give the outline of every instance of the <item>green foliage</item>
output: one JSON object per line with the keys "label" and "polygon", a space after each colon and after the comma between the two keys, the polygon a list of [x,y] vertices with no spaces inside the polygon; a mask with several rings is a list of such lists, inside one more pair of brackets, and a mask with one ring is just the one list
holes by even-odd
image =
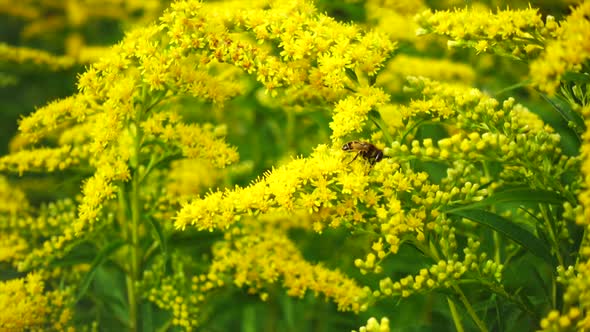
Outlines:
{"label": "green foliage", "polygon": [[[25,1],[14,8],[0,3],[0,30],[9,32],[0,45],[0,221],[0,330],[185,331],[517,331],[524,330],[569,331],[587,329],[590,318],[590,234],[590,100],[589,79],[590,0],[569,9],[567,2],[511,3],[508,9],[494,1],[469,2],[445,1],[270,1],[162,1],[123,0],[97,8],[92,2],[69,1],[67,5]],[[94,47],[118,42],[112,48]]]}

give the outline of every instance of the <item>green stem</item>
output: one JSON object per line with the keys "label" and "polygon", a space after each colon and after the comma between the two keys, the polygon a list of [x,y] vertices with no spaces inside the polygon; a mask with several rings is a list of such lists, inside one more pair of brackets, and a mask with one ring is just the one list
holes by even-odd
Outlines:
{"label": "green stem", "polygon": [[462,303],[466,309],[472,319],[476,324],[480,330],[480,331],[485,332],[489,331],[488,330],[484,323],[477,315],[475,311],[466,297],[462,291],[457,285],[453,285],[453,287],[452,287],[458,295]]}
{"label": "green stem", "polygon": [[141,222],[141,213],[140,190],[142,177],[140,173],[140,166],[141,160],[140,156],[142,141],[142,132],[140,126],[143,110],[140,106],[136,111],[134,121],[135,127],[131,130],[134,137],[133,147],[135,160],[131,159],[131,165],[134,169],[131,182],[131,190],[128,203],[131,211],[131,221],[127,236],[127,240],[131,247],[131,254],[127,277],[127,284],[129,309],[130,331],[135,332],[139,331],[139,296],[136,287],[140,277],[141,261],[141,249],[139,243],[139,230]]}
{"label": "green stem", "polygon": [[447,296],[447,300],[454,324],[456,328],[457,332],[464,332],[464,329],[460,319],[460,317],[457,311],[455,303],[448,297]]}
{"label": "green stem", "polygon": [[[125,323],[131,331],[137,331],[137,327],[136,320],[137,322],[136,300],[135,282],[133,276],[133,264],[127,261],[127,265],[124,261],[121,267],[126,273],[126,279],[127,297],[129,305],[129,321]],[[131,247],[130,249],[133,254],[134,250],[131,234],[133,230],[128,225],[127,213],[129,206],[129,192],[125,189],[121,189],[118,196],[120,208],[118,217],[123,236]]]}
{"label": "green stem", "polygon": [[295,129],[296,123],[295,113],[292,109],[288,109],[287,112],[286,134],[286,151],[290,152],[296,150],[294,146],[295,134]]}
{"label": "green stem", "polygon": [[543,219],[545,223],[545,227],[550,240],[552,245],[555,252],[555,255],[558,261],[559,265],[565,266],[560,250],[556,231],[555,227],[555,223],[552,222],[550,218],[549,213],[545,205],[539,203],[540,210],[543,216]]}
{"label": "green stem", "polygon": [[[505,290],[502,286],[495,285],[492,283],[483,282],[482,285],[490,289],[494,293],[511,302],[516,305],[524,312],[535,318],[533,320],[538,321],[541,319],[532,307],[531,307],[520,298],[518,297],[517,293],[510,293]],[[475,283],[481,283],[481,280],[474,280]]]}
{"label": "green stem", "polygon": [[552,307],[555,308],[557,307],[557,284],[556,279],[553,275],[551,281],[551,293]]}
{"label": "green stem", "polygon": [[584,257],[583,253],[582,255],[582,250],[588,246],[588,241],[589,237],[587,233],[587,227],[585,227],[582,236],[582,238],[579,249],[578,250],[578,254],[576,260],[576,265],[579,263],[580,259],[580,257]]}
{"label": "green stem", "polygon": [[379,112],[375,110],[371,110],[368,115],[369,115],[369,117],[373,122],[381,131],[383,135],[387,142],[388,146],[391,146],[393,143],[393,139],[389,133],[387,129],[388,129]]}
{"label": "green stem", "polygon": [[128,298],[129,308],[130,330],[134,332],[138,331],[138,308],[139,306],[136,285],[139,280],[140,259],[139,236],[140,213],[139,190],[139,177],[135,173],[133,178],[130,198],[131,216],[131,222],[128,241],[130,239],[131,247],[131,255],[129,265],[130,274],[127,275]]}
{"label": "green stem", "polygon": [[[458,285],[452,285],[451,289],[452,288],[459,297],[462,303],[466,309],[472,319],[478,327],[482,332],[487,332],[488,330],[484,323],[477,315],[475,311],[466,297]],[[427,255],[435,261],[439,261],[441,259],[439,254],[435,247],[433,242],[429,241],[429,246],[423,245],[418,241],[414,241],[415,245]],[[447,297],[453,320],[458,331],[461,332],[463,331],[459,316],[454,303],[451,299]]]}

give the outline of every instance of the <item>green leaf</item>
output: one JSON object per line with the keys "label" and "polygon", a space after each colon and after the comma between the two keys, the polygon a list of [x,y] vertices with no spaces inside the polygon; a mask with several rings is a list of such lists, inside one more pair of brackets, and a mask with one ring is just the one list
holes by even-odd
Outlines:
{"label": "green leaf", "polygon": [[393,144],[393,140],[391,136],[387,130],[387,126],[383,120],[379,112],[373,109],[369,111],[368,116],[381,131],[383,134],[389,145]]}
{"label": "green leaf", "polygon": [[544,190],[536,190],[528,188],[517,188],[499,192],[497,192],[481,201],[463,206],[451,208],[444,212],[451,213],[457,211],[484,207],[494,205],[501,203],[519,202],[526,203],[524,202],[543,203],[561,205],[565,199],[556,192]]}
{"label": "green leaf", "polygon": [[281,307],[283,314],[283,319],[284,319],[289,331],[296,331],[297,329],[295,308],[294,307],[292,298],[287,296],[282,296],[280,300]]}
{"label": "green leaf", "polygon": [[525,87],[529,86],[530,85],[532,81],[531,79],[527,79],[513,85],[509,86],[494,93],[495,98],[496,97],[504,93],[508,92]]}
{"label": "green leaf", "polygon": [[78,302],[85,294],[90,284],[94,278],[98,268],[107,260],[111,253],[112,253],[126,243],[124,242],[126,241],[121,240],[110,243],[106,246],[101,251],[95,258],[88,272],[82,281],[80,287],[76,296],[76,302]]}
{"label": "green leaf", "polygon": [[553,266],[556,265],[555,259],[546,245],[531,233],[512,221],[491,212],[485,210],[475,209],[463,209],[447,213],[461,217],[466,218],[483,225],[491,228],[504,235],[520,245],[534,255],[544,260]]}
{"label": "green leaf", "polygon": [[562,78],[565,81],[570,81],[580,83],[590,83],[590,74],[586,73],[572,72],[571,71],[565,73]]}
{"label": "green leaf", "polygon": [[155,329],[153,323],[153,311],[152,304],[149,302],[143,302],[141,306],[142,322],[141,321],[142,329],[140,329],[144,332],[151,332],[155,331]]}
{"label": "green leaf", "polygon": [[352,80],[354,82],[358,84],[359,82],[358,78],[354,70],[350,68],[346,68],[345,70],[346,76]]}
{"label": "green leaf", "polygon": [[127,298],[126,271],[122,270],[119,265],[110,261],[106,261],[96,268],[94,279],[91,284],[93,293],[92,300],[96,303],[98,311],[96,314],[100,317],[100,322],[102,328],[104,324],[104,331],[126,331],[130,330],[129,308]]}
{"label": "green leaf", "polygon": [[369,76],[369,86],[374,86],[376,83],[378,75],[373,75]]}
{"label": "green leaf", "polygon": [[248,332],[254,332],[258,330],[257,326],[256,309],[253,305],[249,305],[244,308],[242,312],[241,327],[241,331]]}
{"label": "green leaf", "polygon": [[69,267],[80,264],[84,263],[88,263],[92,261],[96,254],[96,248],[88,242],[84,241],[75,241],[70,244],[72,248],[68,248],[68,254],[58,260],[51,261],[49,264],[50,267]]}
{"label": "green leaf", "polygon": [[581,116],[571,109],[567,102],[560,101],[557,97],[550,97],[540,92],[540,96],[552,106],[560,115],[567,123],[571,123],[576,127],[572,128],[573,132],[577,137],[579,142],[581,142],[580,134],[585,126],[584,122]]}
{"label": "green leaf", "polygon": [[164,257],[168,257],[168,251],[167,240],[165,236],[164,232],[159,222],[155,218],[151,217],[149,217],[150,224],[151,224],[153,229],[157,236],[159,243],[160,248]]}

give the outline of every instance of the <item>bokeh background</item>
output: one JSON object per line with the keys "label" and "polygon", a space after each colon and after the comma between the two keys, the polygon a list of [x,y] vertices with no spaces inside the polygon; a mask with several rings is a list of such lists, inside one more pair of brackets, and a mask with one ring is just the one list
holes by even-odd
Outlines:
{"label": "bokeh background", "polygon": [[[129,29],[155,20],[170,3],[165,0],[22,0],[18,1],[0,0],[0,155],[8,153],[17,140],[18,119],[53,100],[70,95],[76,91],[76,77],[113,44],[120,40]],[[401,101],[406,98],[402,93],[403,75],[422,75],[411,64],[412,59],[418,58],[449,61],[456,69],[456,76],[448,79],[470,84],[501,100],[512,97],[539,115],[561,134],[564,152],[575,155],[579,147],[572,131],[548,101],[527,86],[528,66],[518,61],[489,54],[477,54],[472,50],[449,49],[445,40],[416,37],[412,16],[424,9],[446,9],[469,6],[482,6],[494,9],[538,7],[543,16],[550,14],[559,19],[566,16],[573,1],[396,1],[392,0],[370,1],[342,1],[320,0],[315,3],[320,10],[343,22],[353,22],[372,28],[385,29],[397,40],[399,47],[390,63],[395,74],[380,81]],[[381,305],[358,317],[350,313],[337,313],[335,306],[309,294],[302,300],[291,299],[277,288],[275,295],[277,312],[272,311],[273,306],[240,292],[229,293],[219,300],[219,314],[214,316],[219,322],[219,330],[257,331],[262,317],[271,321],[273,316],[282,321],[278,326],[290,331],[307,330],[350,330],[369,317],[395,316],[397,326],[406,326],[406,330],[431,330],[436,326],[450,326],[449,312],[435,310],[446,307],[444,296],[431,295],[409,299],[401,307],[396,301]],[[242,167],[248,170],[235,176],[232,183],[208,183],[201,187],[245,185],[287,157],[309,154],[314,146],[328,141],[330,115],[320,111],[310,110],[300,116],[275,108],[261,92],[262,88],[253,88],[249,95],[240,96],[222,107],[241,110],[224,115],[227,127],[227,141],[238,148]],[[307,234],[293,233],[308,260],[343,269],[349,276],[361,278],[351,259],[342,257],[325,248],[339,248],[352,255],[359,250],[346,234],[335,231],[316,238]],[[68,196],[79,191],[80,179],[64,175],[63,179],[29,175],[19,181],[30,201],[36,204]],[[423,263],[413,248],[403,247],[398,262],[407,262],[385,267],[394,274],[404,275]],[[507,278],[527,278],[526,266],[518,266],[507,272]],[[219,107],[190,100],[185,107],[205,109]],[[199,122],[215,122],[216,112],[201,112],[211,119],[199,119]],[[423,136],[436,137],[436,127],[431,131],[425,126]],[[0,269],[0,279],[9,279],[13,274]],[[387,21],[375,13],[389,11],[392,15]],[[416,312],[422,312],[423,322],[415,322]],[[210,237],[200,242],[204,245],[215,239]],[[188,234],[192,243],[197,234]],[[301,317],[306,317],[306,322],[296,321]],[[349,266],[342,265],[343,260],[350,262]],[[258,135],[247,134],[254,129]],[[240,306],[226,306],[237,302]]]}

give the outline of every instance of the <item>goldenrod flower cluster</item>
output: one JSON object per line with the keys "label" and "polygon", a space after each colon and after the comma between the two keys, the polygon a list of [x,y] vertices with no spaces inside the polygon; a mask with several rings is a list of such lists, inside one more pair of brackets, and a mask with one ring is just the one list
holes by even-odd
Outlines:
{"label": "goldenrod flower cluster", "polygon": [[563,299],[566,306],[562,314],[557,310],[552,310],[541,320],[541,328],[545,331],[571,331],[582,330],[590,327],[590,317],[588,313],[590,302],[590,282],[589,284],[590,276],[589,261],[577,263],[576,267],[570,266],[567,269],[562,266],[558,267],[558,281],[567,287],[563,295]]}
{"label": "goldenrod flower cluster", "polygon": [[581,321],[579,320],[582,318],[580,309],[576,307],[572,307],[566,315],[560,315],[558,310],[554,310],[550,311],[548,315],[541,320],[541,327],[543,331],[578,331],[581,329],[588,328],[588,323],[587,318]]}
{"label": "goldenrod flower cluster", "polygon": [[[189,225],[193,225],[202,230],[226,229],[239,220],[241,215],[252,213],[267,214],[278,210],[295,211],[301,209],[318,215],[318,220],[314,222],[313,227],[318,232],[327,227],[336,228],[348,223],[364,227],[364,223],[377,223],[383,232],[383,240],[389,247],[386,251],[397,252],[402,234],[412,233],[422,240],[425,222],[438,214],[430,209],[449,197],[437,192],[438,186],[429,183],[426,174],[413,172],[402,168],[396,164],[385,163],[376,165],[369,175],[366,174],[366,166],[357,163],[347,171],[346,159],[342,152],[320,145],[308,159],[296,159],[268,174],[262,179],[248,187],[211,193],[203,198],[184,205],[176,217],[175,222],[176,227],[182,229]],[[414,196],[414,202],[409,210],[403,209],[399,200],[390,195],[395,192],[404,192]]]}
{"label": "goldenrod flower cluster", "polygon": [[65,145],[58,148],[42,148],[31,150],[23,150],[0,158],[0,171],[7,171],[22,174],[26,171],[34,171],[41,172],[43,171],[52,172],[65,169],[79,162],[76,151],[69,145]]}
{"label": "goldenrod flower cluster", "polygon": [[3,313],[0,316],[0,329],[7,331],[42,331],[48,329],[66,331],[75,331],[70,325],[72,313],[69,307],[70,296],[67,291],[56,290],[54,291],[46,291],[44,282],[39,275],[32,273],[23,278],[0,282],[0,309]]}
{"label": "goldenrod flower cluster", "polygon": [[365,8],[367,12],[367,19],[377,21],[376,28],[389,34],[393,40],[411,41],[415,42],[417,38],[416,33],[417,26],[413,19],[413,16],[427,8],[423,1],[402,1],[380,0],[370,0],[365,2]]}
{"label": "goldenrod flower cluster", "polygon": [[577,6],[567,18],[559,24],[555,31],[555,39],[547,42],[544,50],[539,58],[531,63],[530,68],[530,74],[534,84],[542,91],[552,94],[556,91],[564,74],[568,72],[573,72],[578,73],[582,71],[584,65],[590,58],[590,1],[585,1]]}
{"label": "goldenrod flower cluster", "polygon": [[380,280],[379,285],[380,292],[377,294],[384,297],[395,296],[400,296],[404,298],[416,293],[424,293],[440,287],[451,288],[466,274],[473,274],[478,276],[474,277],[481,280],[489,279],[493,283],[501,284],[503,266],[487,258],[486,253],[477,254],[480,243],[469,238],[467,248],[464,249],[464,259],[460,261],[456,260],[440,261],[428,269],[422,268],[416,276],[410,275],[402,278],[398,281],[393,282],[390,277]]}
{"label": "goldenrod flower cluster", "polygon": [[0,200],[2,204],[0,210],[0,232],[2,236],[0,240],[0,261],[8,263],[16,267],[24,267],[32,264],[39,265],[38,255],[44,257],[54,252],[52,247],[46,246],[42,248],[34,248],[46,239],[60,234],[72,224],[76,217],[75,212],[76,206],[69,198],[43,205],[36,211],[32,208],[23,191],[10,185],[6,178],[0,176]]}
{"label": "goldenrod flower cluster", "polygon": [[492,52],[517,58],[526,58],[527,54],[540,49],[541,40],[550,34],[550,21],[545,25],[538,10],[533,8],[518,10],[500,10],[496,13],[481,7],[468,8],[433,12],[428,9],[415,17],[421,28],[420,33],[433,33],[448,36],[450,40],[447,45],[454,47],[466,47],[473,48],[478,52]]}
{"label": "goldenrod flower cluster", "polygon": [[198,326],[200,320],[206,317],[200,317],[202,313],[199,306],[204,300],[203,292],[198,289],[199,279],[198,277],[189,278],[182,273],[182,263],[177,259],[173,259],[178,266],[174,275],[170,276],[163,276],[161,271],[163,270],[164,262],[160,260],[155,263],[151,270],[145,270],[142,283],[143,296],[160,308],[171,312],[173,317],[171,324],[182,328],[186,331],[191,331]]}
{"label": "goldenrod flower cluster", "polygon": [[96,41],[86,39],[94,39],[85,27],[91,26],[93,22],[115,20],[130,25],[148,21],[153,19],[161,13],[163,2],[155,0],[141,1],[135,0],[83,1],[79,0],[57,1],[38,1],[28,0],[16,2],[4,0],[0,2],[0,15],[8,15],[23,22],[20,37],[25,40],[44,39],[48,33],[54,36],[62,36],[61,32],[66,32],[62,40],[66,56],[52,56],[45,52],[24,47],[9,47],[14,50],[14,54],[18,54],[18,59],[11,59],[0,52],[0,60],[15,60],[22,61],[25,57],[38,64],[45,62],[50,68],[59,69],[70,67],[76,63],[86,63],[97,60],[109,51],[107,46],[91,45]]}
{"label": "goldenrod flower cluster", "polygon": [[406,83],[406,77],[411,76],[426,77],[436,81],[449,82],[459,82],[468,85],[475,80],[475,72],[473,68],[465,64],[458,63],[443,59],[424,58],[405,55],[401,54],[394,57],[383,71],[378,77],[377,84],[387,87],[388,91],[400,92]]}
{"label": "goldenrod flower cluster", "polygon": [[349,96],[341,100],[336,104],[330,125],[330,129],[332,129],[332,139],[338,141],[351,134],[361,132],[368,119],[368,114],[371,110],[384,104],[389,100],[389,96],[380,88],[362,88],[357,94]]}
{"label": "goldenrod flower cluster", "polygon": [[518,10],[499,10],[496,14],[477,7],[451,11],[425,11],[415,17],[421,27],[418,33],[432,33],[449,37],[448,45],[454,47],[469,47],[479,52],[489,52],[521,60],[531,60],[529,70],[533,85],[543,92],[554,95],[565,73],[580,73],[589,56],[587,44],[590,36],[590,21],[588,17],[590,6],[589,1],[582,1],[579,5],[572,9],[572,13],[562,21],[557,21],[554,16],[547,15],[544,23],[539,12],[533,8]]}
{"label": "goldenrod flower cluster", "polygon": [[[61,256],[65,255],[64,249],[68,241],[74,240],[70,230],[76,219],[76,205],[69,199],[62,200],[42,205],[39,210],[29,214],[21,214],[18,218],[14,218],[4,221],[2,226],[12,231],[14,236],[21,242],[25,239],[28,241],[26,246],[15,246],[10,249],[15,253],[6,261],[10,262],[22,270],[26,270],[38,265],[47,266],[48,262],[47,258],[53,256]],[[16,251],[17,247],[21,249]],[[50,241],[46,241],[49,237]]]}
{"label": "goldenrod flower cluster", "polygon": [[[490,95],[477,70],[460,62],[413,54],[423,50],[408,19],[415,14],[421,32],[449,36],[451,46],[464,46],[529,62],[533,84],[547,92],[576,90],[567,108],[554,104],[573,124],[578,116],[590,128],[589,91],[582,83],[587,71],[588,0],[581,4],[562,22],[548,15],[544,22],[537,8],[491,11],[478,7],[432,12],[422,1],[366,1],[367,25],[377,25],[375,31],[322,14],[311,1],[214,1],[174,0],[157,22],[135,28],[78,77],[77,93],[50,103],[20,120],[18,136],[12,141],[10,154],[0,157],[0,172],[56,178],[64,188],[67,178],[80,190],[62,190],[37,200],[13,178],[0,177],[0,264],[27,276],[0,283],[0,330],[68,330],[75,311],[92,307],[93,318],[118,309],[119,328],[137,331],[151,323],[188,331],[207,327],[219,303],[228,304],[223,295],[241,290],[264,302],[291,301],[319,297],[333,303],[333,310],[374,315],[392,298],[403,302],[432,291],[447,299],[449,320],[461,332],[464,313],[480,331],[505,327],[489,321],[486,296],[531,315],[544,331],[589,328],[590,234],[590,130],[580,135],[580,154],[564,152],[564,136],[539,116],[534,105],[526,107],[511,96],[502,101]],[[547,301],[540,305],[527,294],[515,294],[508,268],[537,255],[540,271],[555,271],[546,277],[563,286],[563,304],[547,291]],[[336,264],[308,258],[310,245],[316,238],[341,240]],[[97,2],[67,1],[67,22],[80,27],[91,17],[106,14],[89,12]],[[160,3],[113,0],[107,4],[125,7],[122,16],[133,10],[154,11]],[[388,332],[396,320],[370,318],[360,331]],[[38,19],[40,14],[26,1],[13,9],[25,18]],[[403,268],[405,250],[411,247],[417,259]],[[574,84],[560,84],[572,70],[581,75]],[[398,40],[412,45],[395,56]],[[384,28],[388,18],[395,18],[394,30]],[[43,56],[23,54],[17,56],[35,61]],[[248,140],[271,132],[270,139]],[[83,44],[73,35],[70,47]]]}
{"label": "goldenrod flower cluster", "polygon": [[[246,10],[241,12],[229,11],[225,8],[210,7],[186,2],[175,3],[161,19],[163,27],[167,29],[173,46],[169,52],[178,53],[190,50],[208,49],[217,61],[233,64],[249,73],[255,73],[258,81],[275,94],[277,88],[286,87],[294,91],[303,90],[309,98],[318,97],[329,97],[353,83],[346,73],[346,69],[370,76],[375,75],[377,70],[382,67],[385,60],[394,47],[392,41],[384,36],[373,32],[362,34],[356,26],[339,23],[325,15],[317,14],[312,5],[303,1],[297,1],[291,3],[275,4],[268,10],[256,9]],[[236,30],[242,27],[248,35],[232,34],[224,29]],[[279,56],[274,56],[268,46],[274,44],[279,46]],[[206,18],[202,14],[208,11],[221,14],[207,15],[207,26],[202,25]],[[246,40],[247,36],[254,39],[256,44]],[[191,39],[187,37],[195,33]]]}
{"label": "goldenrod flower cluster", "polygon": [[[567,78],[567,74],[587,73],[588,51],[587,41],[590,34],[590,27],[588,17],[589,1],[582,1],[563,21],[558,21],[552,16],[548,15],[544,24],[536,10],[530,8],[524,11],[499,11],[492,19],[480,20],[478,11],[466,9],[460,12],[428,12],[417,17],[424,30],[451,37],[450,45],[468,46],[480,52],[489,50],[499,54],[531,61],[529,68],[532,84],[541,91],[551,95],[557,93],[565,97],[573,110],[577,112],[588,127],[587,95],[584,91],[584,80]],[[565,305],[562,310],[551,310],[540,323],[544,331],[572,331],[588,328],[587,282],[588,248],[587,226],[588,222],[588,162],[588,132],[582,134],[581,154],[579,158],[567,158],[562,155],[559,145],[560,137],[549,129],[536,125],[534,130],[526,124],[536,120],[522,113],[523,107],[511,107],[530,119],[515,125],[504,123],[502,127],[486,125],[486,131],[483,135],[459,133],[437,143],[438,148],[451,149],[444,157],[462,155],[461,149],[466,153],[461,160],[478,150],[485,153],[493,151],[495,144],[502,148],[497,156],[501,158],[518,155],[517,163],[524,162],[521,166],[511,166],[510,173],[519,168],[518,173],[510,175],[505,170],[503,174],[512,179],[522,178],[532,180],[529,185],[550,188],[569,197],[565,205],[567,218],[583,226],[585,231],[578,251],[579,255],[575,264],[566,269],[562,266],[557,268],[558,279],[566,288],[563,298]],[[556,221],[554,225],[547,227],[547,233],[568,241],[569,234],[567,222]],[[442,157],[437,148],[429,142],[423,145],[412,142],[412,152],[427,156],[432,155]],[[565,186],[555,178],[582,170],[582,177]],[[486,23],[477,27],[469,23],[472,18]],[[504,19],[503,29],[489,26]],[[541,165],[546,159],[554,159],[540,168],[534,165]],[[487,159],[482,154],[475,152],[477,159]],[[457,19],[467,23],[462,26],[456,25]],[[511,151],[511,146],[519,146],[518,151]],[[532,175],[546,173],[543,178]],[[576,200],[576,195],[580,205],[572,206]],[[502,165],[511,164],[506,158]],[[536,158],[546,153],[545,157]],[[528,17],[524,23],[523,17]]]}
{"label": "goldenrod flower cluster", "polygon": [[585,119],[586,130],[582,136],[583,142],[580,153],[582,161],[581,168],[582,176],[583,190],[579,193],[578,198],[581,204],[581,210],[577,211],[575,218],[578,224],[586,226],[590,224],[590,129],[590,107],[586,106],[579,111]]}
{"label": "goldenrod flower cluster", "polygon": [[577,163],[561,154],[560,136],[553,133],[553,129],[543,124],[539,117],[511,99],[505,100],[500,107],[499,102],[476,89],[449,84],[443,84],[422,78],[412,78],[409,85],[413,90],[422,94],[423,99],[413,101],[407,106],[402,106],[398,111],[405,126],[401,127],[397,125],[396,129],[400,130],[424,119],[432,119],[454,127],[454,133],[448,137],[435,142],[431,139],[413,140],[406,144],[394,143],[387,154],[408,158],[416,158],[429,160],[441,160],[446,162],[467,161],[501,160],[504,168],[499,177],[511,181],[527,180],[531,185],[563,191],[562,185],[553,179],[571,170]]}
{"label": "goldenrod flower cluster", "polygon": [[70,68],[75,64],[75,60],[73,58],[66,56],[57,56],[41,50],[23,47],[16,47],[8,45],[4,43],[0,43],[0,59],[4,62],[13,62],[18,64],[31,63],[40,67],[45,67],[56,71]]}
{"label": "goldenrod flower cluster", "polygon": [[[303,259],[299,251],[287,236],[279,232],[266,230],[256,227],[241,234],[236,230],[231,233],[231,238],[215,247],[213,252],[214,260],[209,273],[218,276],[228,276],[237,287],[248,287],[250,292],[258,292],[268,285],[280,282],[290,296],[302,298],[308,290],[317,294],[321,294],[338,305],[338,310],[359,312],[367,309],[370,292],[345,275],[338,271],[334,271],[320,265],[312,264]],[[260,294],[263,299],[266,295]]]}
{"label": "goldenrod flower cluster", "polygon": [[0,213],[5,213],[12,216],[21,211],[27,210],[28,206],[29,205],[24,192],[13,187],[6,177],[0,175]]}
{"label": "goldenrod flower cluster", "polygon": [[[368,320],[366,325],[359,328],[359,332],[388,332],[390,331],[389,320],[387,317],[383,317],[380,321],[373,317],[372,317]],[[352,331],[355,332],[357,331]]]}
{"label": "goldenrod flower cluster", "polygon": [[[563,300],[566,305],[563,311],[556,310],[552,310],[541,320],[541,326],[544,331],[573,331],[583,329],[590,327],[590,250],[588,230],[590,207],[590,176],[590,159],[589,157],[590,137],[588,129],[583,135],[583,143],[581,149],[581,153],[582,163],[581,167],[582,175],[582,190],[580,190],[578,197],[580,204],[572,213],[576,223],[583,226],[586,231],[579,249],[580,259],[576,262],[575,266],[559,266],[557,269],[558,277],[558,281],[563,284],[566,289],[563,295]],[[590,109],[586,106],[579,111],[585,120],[586,127],[590,128]]]}

